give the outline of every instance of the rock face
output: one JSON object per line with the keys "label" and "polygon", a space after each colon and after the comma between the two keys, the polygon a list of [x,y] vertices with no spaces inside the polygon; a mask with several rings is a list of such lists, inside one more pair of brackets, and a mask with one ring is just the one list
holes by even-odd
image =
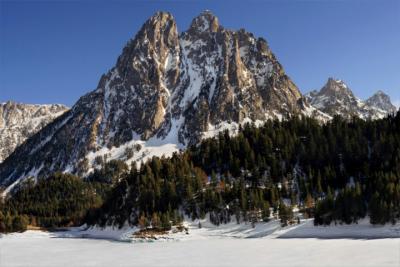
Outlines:
{"label": "rock face", "polygon": [[[195,18],[187,31],[179,34],[174,19],[170,13],[158,12],[145,23],[135,37],[125,47],[115,66],[106,74],[102,76],[96,89],[81,98],[72,108],[28,140],[0,165],[0,185],[8,186],[21,178],[32,176],[44,176],[59,170],[85,175],[95,168],[99,157],[110,159],[117,158],[130,162],[144,160],[153,155],[169,154],[190,144],[196,144],[202,137],[213,135],[223,129],[231,129],[239,124],[248,121],[260,122],[272,118],[282,118],[295,114],[319,113],[309,106],[295,85],[286,74],[265,40],[243,30],[236,31],[225,29],[220,25],[218,19],[210,11],[205,11]],[[134,149],[134,155],[128,156],[124,151]]]}
{"label": "rock face", "polygon": [[183,123],[179,130],[179,140],[183,143],[196,143],[202,133],[206,132],[211,128],[224,122],[235,122],[239,123],[246,119],[255,121],[290,114],[301,111],[298,102],[301,101],[302,96],[297,88],[285,74],[283,69],[270,50],[265,40],[261,38],[256,38],[251,34],[243,30],[235,31],[228,30],[219,25],[218,19],[207,11],[194,19],[189,29],[180,35],[180,72],[179,83],[171,92],[170,104],[163,126],[163,132],[167,132],[175,120],[183,119]]}
{"label": "rock face", "polygon": [[0,104],[0,163],[11,154],[14,149],[49,123],[69,109],[66,106],[57,104],[49,105],[36,105],[17,103],[9,101],[8,102]]}
{"label": "rock face", "polygon": [[364,119],[377,119],[382,118],[392,113],[396,112],[396,108],[391,103],[389,97],[380,91],[379,91],[366,101],[363,101],[356,97],[347,85],[341,80],[336,80],[330,77],[327,82],[320,91],[313,91],[306,95],[308,102],[314,107],[330,116],[339,115],[347,119],[350,119],[354,116]]}
{"label": "rock face", "polygon": [[394,113],[398,110],[397,109],[391,102],[390,97],[383,92],[379,90],[372,96],[366,100],[366,104],[370,106],[375,108],[380,109],[390,114],[390,113]]}

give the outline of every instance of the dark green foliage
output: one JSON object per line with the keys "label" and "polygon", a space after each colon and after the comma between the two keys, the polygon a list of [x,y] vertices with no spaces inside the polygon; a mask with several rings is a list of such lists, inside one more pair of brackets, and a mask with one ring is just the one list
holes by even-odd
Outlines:
{"label": "dark green foliage", "polygon": [[360,218],[364,218],[366,214],[366,210],[365,201],[362,195],[361,189],[358,183],[354,188],[348,187],[342,190],[337,194],[335,199],[330,192],[328,194],[324,200],[318,201],[316,206],[315,213],[315,218],[314,222],[317,226],[319,224],[330,225],[332,221],[341,223],[343,222],[347,224],[353,223],[357,223]]}
{"label": "dark green foliage", "polygon": [[290,206],[286,206],[282,200],[279,205],[279,216],[281,221],[281,225],[283,226],[287,226],[290,221],[293,220],[293,212],[291,207]]}
{"label": "dark green foliage", "polygon": [[103,158],[99,156],[95,158],[95,160],[97,164],[102,166],[102,168],[98,169],[95,170],[93,174],[90,175],[87,179],[87,180],[96,182],[114,184],[120,181],[123,176],[128,172],[128,167],[123,161],[117,160],[112,160],[106,163],[104,163]]}
{"label": "dark green foliage", "polygon": [[[107,163],[99,158],[96,163],[103,167],[95,171],[86,182],[73,178],[56,182],[40,180],[36,186],[28,185],[6,201],[0,228],[13,223],[7,214],[25,214],[37,217],[40,225],[63,225],[82,222],[82,218],[90,225],[97,224],[101,226],[130,224],[166,230],[180,223],[185,215],[192,219],[203,218],[208,214],[210,221],[217,225],[228,222],[234,217],[237,222],[248,221],[254,223],[262,220],[267,221],[270,216],[270,208],[279,213],[283,225],[293,221],[292,207],[283,202],[300,206],[308,216],[315,214],[315,224],[356,223],[368,213],[373,224],[395,223],[400,217],[400,114],[375,121],[365,121],[355,118],[349,122],[337,117],[323,126],[313,119],[294,117],[286,121],[269,121],[260,128],[248,124],[241,128],[237,136],[233,137],[226,131],[168,159],[154,157],[138,169],[135,165],[130,169],[121,161],[111,161]],[[106,190],[112,185],[112,191]]]}
{"label": "dark green foliage", "polygon": [[[101,195],[105,189],[95,183],[84,182],[81,178],[68,174],[57,173],[46,179],[39,179],[36,184],[31,180],[24,181],[14,193],[6,198],[0,214],[0,221],[6,222],[6,226],[4,231],[20,231],[25,229],[28,224],[43,227],[55,227],[75,225],[79,225],[89,209],[98,207],[102,201]],[[12,219],[12,229],[9,225]],[[0,228],[4,228],[1,224]]]}
{"label": "dark green foliage", "polygon": [[[354,118],[350,123],[337,117],[323,126],[311,118],[293,118],[287,121],[269,121],[263,127],[257,128],[248,124],[241,129],[236,137],[229,136],[228,132],[220,133],[217,137],[205,140],[198,146],[192,147],[183,153],[174,155],[171,159],[154,158],[137,169],[125,175],[104,204],[90,221],[101,225],[114,224],[122,225],[126,222],[137,224],[144,219],[150,223],[155,212],[160,220],[176,213],[180,216],[184,214],[193,219],[203,217],[208,213],[211,221],[216,225],[230,221],[232,215],[238,222],[268,220],[270,206],[281,213],[282,222],[286,223],[292,219],[291,207],[287,207],[280,202],[284,198],[295,204],[300,204],[309,215],[314,214],[313,204],[316,199],[315,224],[346,223],[354,223],[370,212],[373,223],[395,222],[399,217],[400,135],[399,115],[375,121],[365,121]],[[379,192],[379,200],[368,205],[373,192]],[[384,210],[383,214],[374,215],[375,210]]]}
{"label": "dark green foliage", "polygon": [[28,217],[25,215],[11,214],[7,212],[4,215],[2,211],[0,211],[0,233],[17,232],[22,232],[26,230],[29,222]]}
{"label": "dark green foliage", "polygon": [[12,222],[12,231],[17,231],[21,232],[26,230],[29,220],[28,222],[28,217],[25,215],[16,215],[18,216],[14,216]]}

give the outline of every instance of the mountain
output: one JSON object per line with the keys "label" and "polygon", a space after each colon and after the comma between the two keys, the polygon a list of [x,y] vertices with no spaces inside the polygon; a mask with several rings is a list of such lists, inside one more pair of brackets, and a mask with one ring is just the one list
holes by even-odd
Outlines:
{"label": "mountain", "polygon": [[374,107],[378,109],[380,109],[387,112],[388,113],[394,113],[398,110],[397,109],[391,102],[390,97],[380,90],[377,92],[372,96],[366,100],[366,104],[372,107]]}
{"label": "mountain", "polygon": [[330,79],[320,92],[312,92],[305,98],[286,74],[265,40],[241,29],[237,31],[225,29],[210,11],[204,11],[192,21],[189,29],[179,34],[175,20],[170,13],[158,12],[146,21],[135,37],[126,44],[114,67],[101,77],[96,89],[81,97],[73,107],[30,138],[5,160],[0,166],[0,185],[7,186],[28,176],[46,176],[55,171],[69,172],[81,175],[85,175],[100,167],[102,162],[120,158],[128,163],[144,161],[153,156],[171,155],[175,151],[197,143],[203,138],[215,136],[219,132],[226,129],[235,133],[241,123],[252,122],[258,125],[269,119],[281,119],[300,114],[326,121],[336,114],[349,118],[354,115],[364,118],[379,118],[386,115],[391,104],[383,94],[379,94],[366,102],[360,101],[342,81]]}
{"label": "mountain", "polygon": [[307,100],[312,106],[325,113],[331,116],[338,115],[348,119],[352,118],[354,116],[364,119],[377,119],[382,118],[392,113],[396,112],[396,108],[392,104],[389,97],[381,91],[379,91],[366,101],[363,101],[355,96],[351,90],[342,80],[337,80],[330,77],[327,82],[320,91],[313,91],[306,95]]}
{"label": "mountain", "polygon": [[7,102],[0,104],[0,163],[9,156],[18,145],[22,144],[25,140],[33,135],[56,118],[69,109],[66,106],[57,104],[47,105],[37,105],[17,103],[10,101]]}
{"label": "mountain", "polygon": [[159,11],[145,23],[135,37],[127,43],[113,68],[102,76],[95,90],[81,97],[72,108],[31,138],[0,165],[0,184],[7,186],[22,177],[47,175],[57,170],[84,175],[98,167],[101,161],[118,158],[128,162],[144,160],[152,156],[170,155],[179,149],[196,143],[202,138],[212,136],[225,128],[235,132],[240,124],[246,122],[260,123],[271,118],[281,119],[294,114],[304,114],[317,117],[326,116],[308,104],[296,86],[286,74],[265,40],[243,30],[234,31],[224,28],[210,11],[204,11],[198,17],[194,18],[188,30],[179,34],[175,20],[171,14]]}

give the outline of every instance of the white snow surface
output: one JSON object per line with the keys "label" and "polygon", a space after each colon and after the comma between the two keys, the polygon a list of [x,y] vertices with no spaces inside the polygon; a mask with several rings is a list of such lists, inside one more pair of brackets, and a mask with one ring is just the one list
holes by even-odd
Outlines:
{"label": "white snow surface", "polygon": [[[96,166],[95,161],[96,157],[108,155],[107,161],[115,159],[122,160],[129,165],[133,162],[137,162],[140,166],[141,162],[145,162],[153,157],[171,157],[174,152],[178,152],[179,150],[184,149],[184,145],[178,141],[178,132],[183,122],[183,116],[181,118],[177,120],[173,119],[171,123],[171,128],[166,137],[159,138],[155,136],[146,141],[141,140],[138,134],[130,141],[118,147],[107,148],[106,146],[95,152],[90,152],[85,156],[88,160],[90,168],[88,172],[92,172],[96,168],[100,168],[100,166]],[[135,150],[132,158],[127,158],[126,150],[128,148],[134,149],[136,145],[140,145],[140,151]],[[64,171],[68,173],[68,170]]]}
{"label": "white snow surface", "polygon": [[[368,225],[367,221],[363,221],[358,225],[344,226],[316,227],[312,226],[312,220],[307,220],[296,226],[281,229],[278,222],[274,220],[268,223],[259,223],[253,229],[250,224],[238,224],[234,222],[216,228],[203,220],[202,228],[198,230],[198,221],[187,223],[189,234],[181,233],[170,235],[172,239],[161,239],[169,242],[117,242],[108,240],[73,238],[61,238],[65,237],[84,237],[100,238],[119,237],[122,241],[127,241],[136,228],[125,227],[120,230],[109,227],[103,230],[95,227],[82,232],[82,228],[75,228],[67,232],[52,233],[37,231],[31,231],[5,235],[0,238],[0,267],[21,266],[155,266],[290,266],[400,266],[400,238],[399,233],[400,225],[375,227]],[[344,234],[348,235],[345,239],[337,234]]]}

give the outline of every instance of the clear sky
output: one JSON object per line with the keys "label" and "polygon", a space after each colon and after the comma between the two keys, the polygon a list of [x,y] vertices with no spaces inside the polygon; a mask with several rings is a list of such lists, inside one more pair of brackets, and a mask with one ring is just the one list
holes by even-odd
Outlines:
{"label": "clear sky", "polygon": [[80,96],[96,88],[100,76],[113,66],[127,41],[134,36],[146,19],[159,10],[172,12],[177,21],[179,32],[187,29],[192,19],[205,9],[209,9],[219,18],[220,24],[226,28],[237,29],[244,28],[259,37],[264,37],[287,72],[303,93],[315,89],[320,89],[329,76],[344,80],[358,97],[365,99],[379,89],[389,94],[394,102],[400,103],[400,0],[350,0],[334,1],[322,0],[230,1],[215,0],[211,1],[170,1],[109,1],[105,2],[92,0],[56,1],[8,1],[0,0],[0,103],[9,100],[30,103],[63,103],[70,106],[74,104]]}

